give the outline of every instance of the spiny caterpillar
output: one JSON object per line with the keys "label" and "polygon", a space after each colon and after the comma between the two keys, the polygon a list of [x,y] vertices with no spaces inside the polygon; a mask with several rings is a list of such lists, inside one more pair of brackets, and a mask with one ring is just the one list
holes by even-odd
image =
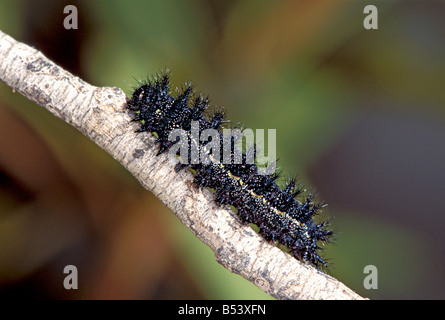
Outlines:
{"label": "spiny caterpillar", "polygon": [[[225,143],[222,130],[225,116],[223,112],[217,110],[207,117],[203,114],[209,106],[209,99],[194,93],[192,86],[188,85],[175,97],[170,94],[170,82],[168,73],[160,73],[153,79],[140,83],[130,99],[127,99],[127,107],[134,115],[134,121],[140,121],[139,132],[149,131],[155,134],[160,147],[159,154],[171,149],[179,141],[170,137],[174,130],[182,130],[185,134],[186,144],[189,152],[185,156],[184,162],[176,167],[177,172],[185,166],[195,172],[194,182],[198,188],[205,187],[215,191],[216,201],[219,205],[227,204],[235,208],[242,222],[256,225],[260,233],[267,241],[284,246],[297,259],[320,268],[328,265],[318,253],[320,249],[319,243],[329,242],[333,234],[326,221],[316,224],[312,218],[323,205],[314,203],[312,195],[296,201],[296,197],[304,191],[296,186],[296,179],[291,179],[282,190],[277,184],[278,173],[261,173],[257,165],[249,160],[256,154],[255,147],[241,153],[240,161],[235,161],[237,136],[231,136],[229,144]],[[201,141],[200,137],[207,129],[216,130],[220,142],[216,148],[212,137],[213,146],[209,141]],[[197,149],[201,155],[207,156],[206,161],[192,161],[191,157],[193,148]],[[215,151],[220,154],[229,154],[231,161],[221,161],[215,155]],[[199,131],[198,138],[193,138],[194,125]],[[178,156],[180,151],[174,151]]]}

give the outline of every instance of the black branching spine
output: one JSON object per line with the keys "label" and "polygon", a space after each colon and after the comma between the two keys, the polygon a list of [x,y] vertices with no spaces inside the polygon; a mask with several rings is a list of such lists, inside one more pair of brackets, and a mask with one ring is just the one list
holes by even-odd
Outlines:
{"label": "black branching spine", "polygon": [[[191,85],[186,85],[184,89],[175,97],[170,94],[170,82],[168,73],[161,73],[154,79],[141,83],[127,102],[127,106],[134,114],[134,120],[140,122],[139,132],[148,131],[154,133],[160,146],[159,154],[171,149],[178,141],[170,138],[173,129],[183,130],[188,148],[187,158],[177,166],[177,171],[186,166],[195,172],[194,183],[199,187],[206,187],[215,191],[217,203],[230,205],[235,208],[242,222],[256,224],[261,235],[268,241],[284,246],[297,259],[311,264],[317,267],[327,267],[327,264],[319,254],[321,244],[330,241],[332,234],[327,222],[315,223],[313,217],[323,206],[314,202],[312,194],[302,198],[302,190],[297,187],[295,179],[291,179],[282,190],[275,182],[279,175],[275,173],[265,174],[260,172],[256,164],[247,160],[255,156],[255,148],[241,154],[240,161],[233,161],[235,157],[235,137],[231,137],[230,144],[224,143],[222,128],[225,122],[223,111],[215,111],[207,118],[204,113],[209,106],[209,99],[195,93]],[[216,150],[210,150],[210,142],[192,138],[193,122],[199,129],[199,137],[205,129],[216,129],[220,140],[219,149],[220,158],[213,155]],[[200,161],[193,161],[191,151],[194,147],[201,155]],[[228,150],[230,154],[231,162],[219,160]]]}

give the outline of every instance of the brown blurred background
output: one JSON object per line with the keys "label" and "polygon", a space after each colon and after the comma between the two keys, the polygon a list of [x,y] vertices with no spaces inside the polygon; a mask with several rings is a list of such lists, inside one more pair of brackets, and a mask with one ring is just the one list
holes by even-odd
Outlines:
{"label": "brown blurred background", "polygon": [[[445,299],[445,276],[441,269],[444,263],[445,193],[445,1],[370,1],[340,0],[220,1],[216,0],[108,1],[5,0],[0,3],[0,29],[18,40],[36,47],[60,65],[94,85],[120,87],[129,95],[136,79],[144,78],[164,68],[171,69],[176,86],[192,79],[198,90],[211,95],[214,104],[226,108],[230,119],[255,129],[277,129],[277,152],[281,169],[288,175],[297,175],[308,189],[315,190],[329,205],[325,213],[332,218],[338,235],[335,244],[327,246],[324,254],[332,264],[331,274],[364,296],[382,299]],[[211,250],[194,237],[167,209],[107,154],[77,131],[0,83],[0,296],[8,298],[107,299],[263,299],[270,298],[245,280],[221,267],[214,259]],[[363,9],[366,4],[375,4],[379,11],[379,30],[365,30]],[[79,290],[64,290],[63,267],[74,264],[79,270]],[[79,16],[78,30],[65,30],[63,8],[69,4],[76,5]],[[365,265],[375,265],[378,270],[378,290],[366,290],[363,286]]]}

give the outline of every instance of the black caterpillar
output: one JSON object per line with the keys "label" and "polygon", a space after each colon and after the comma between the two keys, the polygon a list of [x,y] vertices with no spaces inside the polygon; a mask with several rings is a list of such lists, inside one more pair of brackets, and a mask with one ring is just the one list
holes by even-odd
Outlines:
{"label": "black caterpillar", "polygon": [[[212,156],[208,146],[209,142],[191,139],[192,122],[199,124],[199,133],[206,129],[217,129],[221,141],[223,141],[222,129],[225,117],[223,111],[214,111],[207,119],[203,112],[209,107],[209,99],[195,93],[191,85],[187,85],[175,98],[170,93],[169,73],[162,73],[153,79],[140,83],[130,99],[127,99],[127,106],[135,115],[133,120],[141,122],[138,132],[148,131],[155,134],[160,145],[159,155],[168,150],[179,141],[169,141],[169,135],[173,129],[182,129],[186,134],[190,148],[194,146],[203,154],[207,155],[207,161],[193,163],[190,158],[191,152],[188,153],[188,161],[177,166],[177,171],[186,166],[195,172],[194,183],[199,187],[207,187],[214,190],[216,195],[215,201],[219,204],[228,204],[234,207],[243,223],[251,223],[257,226],[261,235],[268,241],[281,244],[298,260],[309,263],[318,268],[329,266],[318,253],[320,248],[318,244],[329,241],[333,234],[326,221],[316,224],[312,218],[323,205],[314,203],[312,194],[297,202],[296,197],[302,193],[302,189],[297,187],[295,179],[291,179],[282,190],[276,183],[279,173],[260,174],[256,164],[248,161],[249,156],[255,155],[255,147],[241,154],[241,162],[218,161]],[[234,159],[236,137],[231,137],[231,144],[219,144],[221,155],[230,148],[231,159]]]}

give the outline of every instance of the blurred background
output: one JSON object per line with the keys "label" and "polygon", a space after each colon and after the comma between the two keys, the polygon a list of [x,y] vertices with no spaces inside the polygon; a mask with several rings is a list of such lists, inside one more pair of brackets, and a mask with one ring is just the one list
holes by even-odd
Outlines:
{"label": "blurred background", "polygon": [[[169,67],[175,85],[180,86],[186,81],[192,81],[198,90],[211,95],[213,104],[228,109],[228,118],[254,129],[276,129],[279,164],[285,175],[299,176],[302,183],[330,205],[323,213],[332,218],[337,237],[334,244],[325,246],[324,254],[332,266],[329,273],[363,296],[376,299],[445,299],[445,275],[444,271],[445,178],[445,1],[267,0],[60,1],[52,0],[2,0],[0,4],[0,29],[18,40],[34,46],[63,67],[93,85],[121,87],[129,96],[136,81]],[[210,249],[202,243],[168,210],[115,161],[79,132],[0,83],[0,296],[4,298],[117,299],[271,299],[251,283],[225,269],[216,262]],[[76,265],[79,273],[79,290],[64,290],[65,265]],[[74,4],[78,11],[78,30],[67,30],[63,28],[64,6]],[[378,30],[365,30],[363,9],[368,3],[378,7]],[[368,290],[363,287],[364,267],[372,264],[378,269],[378,289]]]}

